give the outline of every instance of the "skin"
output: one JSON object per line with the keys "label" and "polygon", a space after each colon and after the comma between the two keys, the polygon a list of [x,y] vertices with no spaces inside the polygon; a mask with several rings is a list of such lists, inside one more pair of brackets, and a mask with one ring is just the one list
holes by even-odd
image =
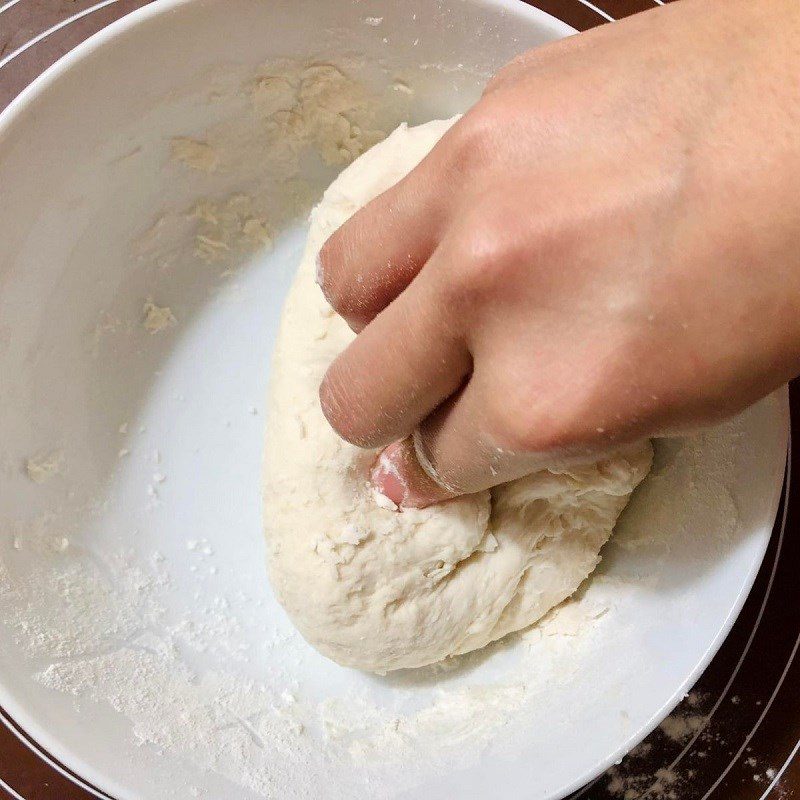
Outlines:
{"label": "skin", "polygon": [[363,447],[386,447],[372,472],[374,485],[401,506],[423,506],[522,476],[555,459],[586,459],[645,436],[677,434],[730,417],[800,372],[800,5],[794,0],[685,0],[524,54],[496,74],[479,101],[405,179],[361,210],[327,241],[320,254],[320,284],[331,305],[360,334],[330,367],[320,389],[322,409],[342,438]]}

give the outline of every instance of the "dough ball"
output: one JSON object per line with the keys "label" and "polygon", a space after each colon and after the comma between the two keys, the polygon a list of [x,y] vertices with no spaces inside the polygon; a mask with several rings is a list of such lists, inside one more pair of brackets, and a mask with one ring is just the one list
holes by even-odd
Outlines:
{"label": "dough ball", "polygon": [[347,325],[332,312],[315,282],[315,255],[329,235],[367,202],[399,180],[422,159],[455,120],[447,120],[409,128],[403,125],[344,170],[312,213],[307,247],[285,306],[273,363],[266,443],[264,514],[272,585],[278,599],[304,637],[323,654],[343,665],[378,672],[424,665],[478,648],[535,622],[574,591],[599,563],[599,553],[631,493],[650,468],[652,453],[649,441],[626,448],[608,459],[578,467],[546,469],[498,488],[425,509],[398,512],[379,505],[367,479],[376,452],[361,450],[341,440],[329,426],[320,409],[317,390],[329,363],[354,337]]}

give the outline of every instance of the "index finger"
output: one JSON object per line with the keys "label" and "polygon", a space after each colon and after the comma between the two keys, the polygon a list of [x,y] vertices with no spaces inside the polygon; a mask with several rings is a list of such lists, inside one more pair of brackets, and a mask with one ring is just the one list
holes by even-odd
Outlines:
{"label": "index finger", "polygon": [[[421,156],[452,122],[429,123],[431,127],[429,139],[415,139],[409,145],[420,150],[420,163],[405,176],[399,167],[394,171],[399,181],[358,211],[325,241],[318,256],[318,281],[326,298],[334,309],[357,332],[361,330],[397,297],[401,294],[422,268],[435,249],[445,224],[448,191],[442,180],[435,147],[425,158]],[[364,180],[369,180],[371,173],[366,168]]]}

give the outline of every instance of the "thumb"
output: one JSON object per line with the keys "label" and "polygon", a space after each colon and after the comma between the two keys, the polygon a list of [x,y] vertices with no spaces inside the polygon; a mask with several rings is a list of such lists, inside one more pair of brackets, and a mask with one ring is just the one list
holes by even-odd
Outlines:
{"label": "thumb", "polygon": [[481,380],[478,370],[463,389],[421,422],[410,438],[389,445],[380,455],[372,470],[371,482],[379,492],[400,507],[421,508],[462,495],[474,493],[524,476],[555,462],[585,461],[589,453],[585,447],[570,448],[556,436],[553,422],[544,415],[539,423],[517,422],[518,431],[509,430],[508,414],[497,422],[498,412],[490,410],[495,406],[486,387],[497,384],[489,378]]}
{"label": "thumb", "polygon": [[489,432],[494,426],[488,422],[490,405],[485,388],[488,382],[474,372],[466,386],[439,407],[418,425],[412,436],[389,446],[382,452],[373,468],[371,478],[374,487],[399,507],[422,508],[460,495],[473,493],[522,476],[534,470],[538,459],[517,449],[498,447]]}
{"label": "thumb", "polygon": [[384,496],[400,507],[422,508],[451,498],[459,494],[441,485],[422,467],[414,443],[414,436],[388,446],[382,451],[374,465],[371,474],[371,484]]}

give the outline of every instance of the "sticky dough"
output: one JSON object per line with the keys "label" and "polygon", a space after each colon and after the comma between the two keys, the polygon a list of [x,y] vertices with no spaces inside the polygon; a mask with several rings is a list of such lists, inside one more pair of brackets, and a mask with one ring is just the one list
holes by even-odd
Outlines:
{"label": "sticky dough", "polygon": [[344,443],[325,421],[318,403],[318,387],[329,363],[354,337],[345,323],[331,312],[315,282],[315,257],[324,240],[359,208],[397,181],[419,162],[453,122],[449,120],[401,128],[355,161],[333,182],[312,214],[307,247],[285,306],[272,369],[270,410],[267,428],[264,497],[265,525],[272,585],[278,599],[304,637],[323,654],[343,665],[379,672],[428,664],[479,647],[532,624],[572,593],[599,563],[599,554],[630,494],[650,469],[652,451],[648,442],[629,447],[602,461],[575,468],[545,470],[495,489],[423,510],[396,511],[379,505],[366,479],[375,454]]}

